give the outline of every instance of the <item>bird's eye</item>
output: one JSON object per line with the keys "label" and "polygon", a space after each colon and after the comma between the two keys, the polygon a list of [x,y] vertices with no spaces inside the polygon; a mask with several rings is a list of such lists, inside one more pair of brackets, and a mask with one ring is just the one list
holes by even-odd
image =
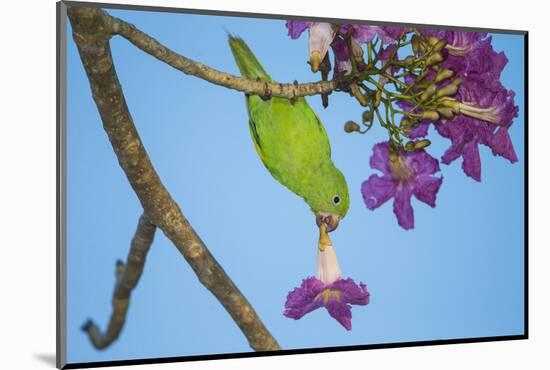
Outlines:
{"label": "bird's eye", "polygon": [[337,205],[339,204],[341,200],[339,196],[337,195],[336,194],[333,198],[333,202],[336,206]]}

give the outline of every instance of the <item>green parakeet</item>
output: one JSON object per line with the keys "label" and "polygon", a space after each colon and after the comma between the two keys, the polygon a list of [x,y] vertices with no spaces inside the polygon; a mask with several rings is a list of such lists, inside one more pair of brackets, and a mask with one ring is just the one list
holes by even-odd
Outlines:
{"label": "green parakeet", "polygon": [[[328,232],[334,230],[349,209],[349,194],[345,177],[332,161],[330,143],[323,125],[318,117],[303,97],[297,98],[293,104],[289,99],[274,97],[265,101],[257,95],[246,96],[246,104],[249,116],[249,127],[256,150],[263,163],[275,179],[296,194],[303,198],[316,216],[317,225],[325,224]],[[245,42],[239,37],[229,36],[229,45],[242,76],[251,79],[273,82]]]}

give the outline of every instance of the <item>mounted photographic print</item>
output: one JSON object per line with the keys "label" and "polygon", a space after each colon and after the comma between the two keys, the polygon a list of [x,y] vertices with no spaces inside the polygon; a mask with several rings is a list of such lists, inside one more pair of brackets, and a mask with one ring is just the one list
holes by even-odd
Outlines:
{"label": "mounted photographic print", "polygon": [[526,68],[527,32],[316,18],[297,16],[63,2],[58,3],[58,367],[64,368],[226,358],[519,339],[527,339],[527,153]]}

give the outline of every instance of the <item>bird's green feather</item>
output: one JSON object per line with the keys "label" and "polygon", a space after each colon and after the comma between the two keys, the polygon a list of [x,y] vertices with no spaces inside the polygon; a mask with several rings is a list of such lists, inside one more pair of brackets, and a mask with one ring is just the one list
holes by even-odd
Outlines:
{"label": "bird's green feather", "polygon": [[[292,102],[288,99],[275,97],[265,100],[254,94],[246,97],[249,116],[249,128],[257,151],[263,163],[275,179],[305,200],[314,212],[334,213],[344,217],[349,207],[349,197],[347,185],[344,177],[331,160],[331,152],[329,140],[323,125],[318,117],[308,104],[305,98],[301,97]],[[244,41],[240,37],[229,36],[229,43],[238,67],[242,76],[251,79],[258,79],[270,82],[274,82]],[[341,201],[335,204],[335,196]]]}

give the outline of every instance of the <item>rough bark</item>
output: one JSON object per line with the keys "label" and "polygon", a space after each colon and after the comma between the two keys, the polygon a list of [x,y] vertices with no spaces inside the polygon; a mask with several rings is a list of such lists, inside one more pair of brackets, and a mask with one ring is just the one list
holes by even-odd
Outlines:
{"label": "rough bark", "polygon": [[90,340],[96,349],[104,349],[117,339],[124,325],[132,291],[136,286],[142,274],[147,254],[153,241],[156,227],[150,223],[146,215],[144,213],[139,220],[136,232],[132,240],[126,263],[118,260],[115,272],[116,280],[114,292],[112,300],[112,314],[106,330],[103,334],[91,319],[83,326],[83,330],[87,332]]}
{"label": "rough bark", "polygon": [[137,131],[127,106],[112,60],[109,39],[112,34],[112,29],[105,12],[96,8],[85,8],[72,6],[67,9],[75,40],[91,86],[92,94],[102,120],[104,129],[108,136],[120,165],[137,196],[150,222],[160,229],[174,244],[192,268],[200,281],[221,303],[247,338],[251,347],[257,351],[280,350],[279,345],[264,325],[251,305],[235,285],[191,226],[161,181],[150,160]]}

